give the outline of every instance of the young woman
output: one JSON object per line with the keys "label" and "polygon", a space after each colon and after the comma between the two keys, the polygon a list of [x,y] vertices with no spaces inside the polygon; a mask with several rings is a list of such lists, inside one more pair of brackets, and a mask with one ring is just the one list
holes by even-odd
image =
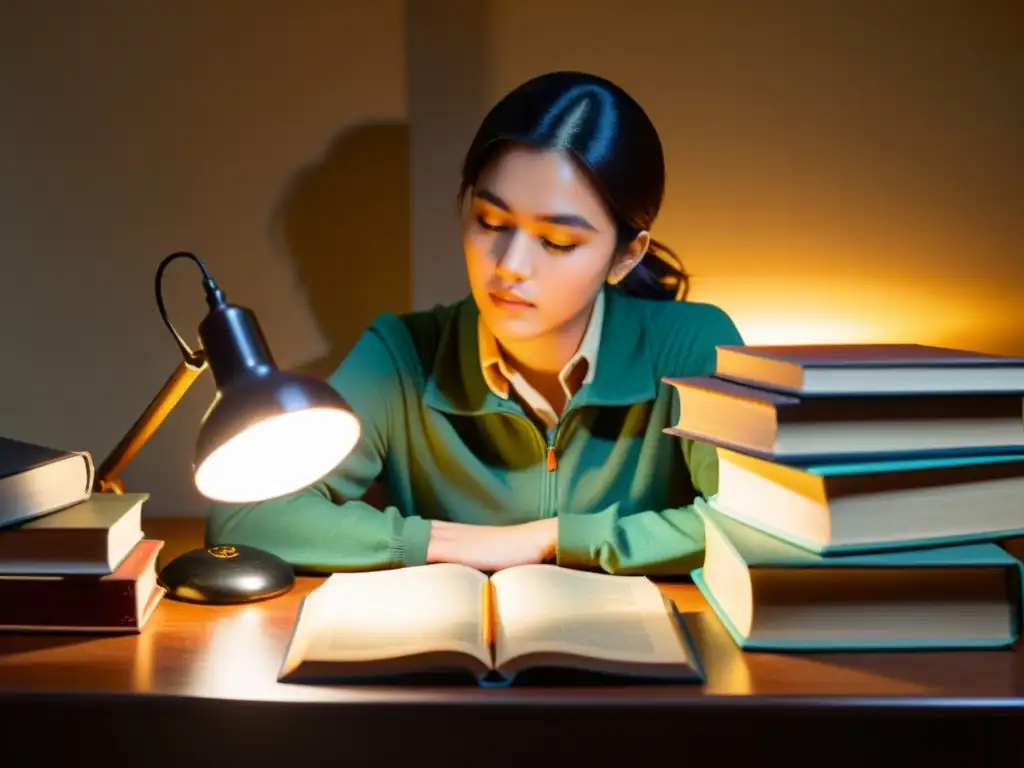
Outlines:
{"label": "young woman", "polygon": [[[743,343],[730,317],[713,305],[684,302],[688,279],[672,253],[648,234],[662,202],[665,174],[660,137],[640,106],[618,86],[590,74],[559,72],[532,79],[505,96],[486,116],[466,155],[462,171],[463,242],[472,295],[452,305],[376,319],[329,379],[360,418],[362,433],[354,452],[323,480],[296,494],[252,505],[216,505],[208,522],[207,544],[248,544],[274,553],[304,570],[380,569],[437,562],[460,562],[488,571],[542,561],[615,573],[688,573],[703,558],[703,527],[691,504],[717,490],[717,461],[711,447],[668,436],[661,431],[678,417],[674,391],[661,378],[713,373],[716,345]],[[385,487],[390,502],[379,509],[360,499],[375,480]]]}

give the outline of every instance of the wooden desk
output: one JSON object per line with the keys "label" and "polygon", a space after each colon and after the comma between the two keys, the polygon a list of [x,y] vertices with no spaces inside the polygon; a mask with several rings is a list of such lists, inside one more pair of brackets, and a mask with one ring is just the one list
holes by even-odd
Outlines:
{"label": "wooden desk", "polygon": [[[739,652],[691,584],[663,584],[688,618],[709,676],[705,686],[644,686],[604,688],[340,687],[277,684],[276,678],[300,599],[321,580],[304,576],[289,595],[249,606],[211,607],[164,601],[141,636],[118,637],[0,635],[0,765],[21,765],[13,757],[88,759],[107,764],[237,763],[248,759],[256,765],[366,764],[437,765],[650,764],[654,759],[688,761],[704,754],[722,765],[781,754],[791,766],[805,757],[808,764],[885,764],[889,755],[900,765],[1013,765],[1024,764],[1024,674],[1018,650],[992,652],[783,655]],[[164,561],[201,543],[201,521],[146,519],[146,535],[166,539]]]}

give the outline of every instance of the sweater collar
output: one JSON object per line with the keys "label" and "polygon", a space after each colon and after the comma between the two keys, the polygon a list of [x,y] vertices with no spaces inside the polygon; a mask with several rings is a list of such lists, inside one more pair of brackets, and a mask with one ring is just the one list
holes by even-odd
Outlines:
{"label": "sweater collar", "polygon": [[[606,286],[604,290],[605,308],[596,369],[591,380],[583,385],[568,404],[567,410],[580,405],[611,406],[630,405],[655,398],[658,379],[650,352],[642,315],[641,301],[624,295]],[[479,311],[470,295],[460,301],[442,332],[433,367],[426,384],[424,400],[428,406],[444,412],[466,415],[507,412],[515,409],[515,405],[492,392],[485,381],[481,367],[478,331]]]}

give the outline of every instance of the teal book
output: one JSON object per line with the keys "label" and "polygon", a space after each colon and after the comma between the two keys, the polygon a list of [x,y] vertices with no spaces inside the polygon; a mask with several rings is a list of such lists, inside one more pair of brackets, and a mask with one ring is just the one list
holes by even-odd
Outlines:
{"label": "teal book", "polygon": [[698,500],[697,508],[705,523],[706,545],[704,565],[692,573],[693,580],[735,642],[745,650],[814,652],[843,650],[956,649],[1000,648],[1013,644],[1019,636],[1022,582],[1022,563],[992,542],[874,553],[825,557],[807,551],[722,515]]}
{"label": "teal book", "polygon": [[665,598],[656,584],[644,577],[578,571],[547,564],[525,565],[502,570],[491,576],[464,565],[442,563],[371,572],[333,574],[303,599],[278,679],[285,683],[385,682],[461,682],[492,687],[534,683],[696,683],[705,680],[705,672],[684,622],[673,602]]}
{"label": "teal book", "polygon": [[988,455],[814,464],[803,467],[784,465],[725,448],[718,448],[719,486],[710,504],[719,512],[805,549],[827,555],[953,544],[1008,538],[1024,534],[1024,454]]}
{"label": "teal book", "polygon": [[674,387],[679,410],[675,424],[665,427],[666,433],[792,465],[985,454],[1024,453],[1024,429],[1021,394],[940,394],[800,396],[749,386],[711,376],[680,378],[665,377],[662,381]]}

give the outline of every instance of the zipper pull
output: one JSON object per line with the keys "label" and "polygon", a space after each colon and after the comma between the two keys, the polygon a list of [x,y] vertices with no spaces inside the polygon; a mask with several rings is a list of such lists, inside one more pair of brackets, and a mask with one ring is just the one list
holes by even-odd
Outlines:
{"label": "zipper pull", "polygon": [[557,456],[555,452],[553,447],[548,447],[547,452],[547,460],[546,467],[548,471],[555,471],[557,468]]}

